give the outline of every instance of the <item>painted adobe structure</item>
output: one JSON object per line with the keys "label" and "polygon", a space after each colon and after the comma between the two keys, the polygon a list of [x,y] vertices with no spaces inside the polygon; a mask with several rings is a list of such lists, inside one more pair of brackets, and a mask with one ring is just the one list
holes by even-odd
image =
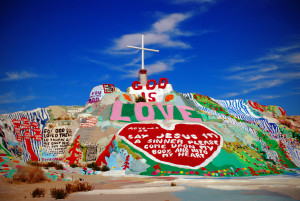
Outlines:
{"label": "painted adobe structure", "polygon": [[[154,176],[185,175],[219,177],[254,176],[264,175],[285,174],[289,172],[289,168],[295,168],[300,166],[300,152],[298,124],[285,119],[286,114],[283,108],[276,106],[264,106],[249,100],[219,100],[195,93],[176,93],[166,78],[157,81],[150,79],[144,87],[138,82],[133,82],[126,92],[122,92],[113,85],[105,84],[97,86],[91,91],[89,101],[84,107],[78,106],[55,106],[23,112],[0,115],[0,155],[1,174],[10,177],[17,168],[17,161],[53,161],[63,164],[65,168],[75,163],[81,168],[83,175],[90,171],[86,166],[94,161],[99,166],[108,165],[111,173],[120,172],[127,174],[132,174]],[[144,96],[147,102],[135,102],[137,96]]]}

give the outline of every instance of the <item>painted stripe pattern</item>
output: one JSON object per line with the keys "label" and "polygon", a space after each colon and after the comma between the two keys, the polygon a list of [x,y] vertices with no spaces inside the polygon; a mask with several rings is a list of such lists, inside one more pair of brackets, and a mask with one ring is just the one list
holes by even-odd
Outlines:
{"label": "painted stripe pattern", "polygon": [[[38,158],[38,160],[42,160],[40,159],[38,151],[41,146],[43,146],[43,130],[47,121],[51,118],[49,114],[48,109],[43,108],[39,108],[31,111],[21,112],[17,112],[9,114],[0,114],[0,119],[6,120],[6,123],[8,120],[8,122],[13,129],[15,127],[12,120],[22,120],[20,119],[24,118],[28,119],[31,122],[35,122],[38,124],[38,128],[41,130],[42,140],[38,141],[34,138],[30,138],[29,140],[30,144],[25,142],[25,141],[24,137],[20,143],[19,141],[19,145],[22,147],[23,157],[23,161],[27,161],[31,159],[31,156],[28,150],[30,148],[27,146],[31,146],[34,153]],[[27,130],[29,131],[31,136],[32,136],[36,133],[30,129]],[[17,133],[14,132],[15,137],[17,138]]]}

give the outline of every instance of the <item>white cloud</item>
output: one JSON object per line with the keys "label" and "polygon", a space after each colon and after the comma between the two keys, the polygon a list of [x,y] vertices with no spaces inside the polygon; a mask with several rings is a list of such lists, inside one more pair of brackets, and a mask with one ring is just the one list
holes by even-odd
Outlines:
{"label": "white cloud", "polygon": [[300,52],[292,54],[291,54],[287,56],[286,56],[285,60],[290,63],[296,64],[300,64]]}
{"label": "white cloud", "polygon": [[102,76],[97,80],[99,81],[103,81],[107,80],[111,78],[111,76],[107,74],[106,74]]}
{"label": "white cloud", "polygon": [[287,46],[276,48],[275,47],[274,51],[279,52],[285,52],[296,49],[300,48],[300,44],[296,44],[288,46]]}
{"label": "white cloud", "polygon": [[33,78],[40,77],[40,75],[34,73],[26,72],[28,71],[23,71],[21,72],[6,72],[6,77],[0,80],[1,81],[15,81],[20,80]]}
{"label": "white cloud", "polygon": [[33,95],[31,95],[20,97],[16,97],[15,93],[13,92],[8,92],[2,95],[0,95],[0,104],[13,103],[18,103],[22,102],[29,101],[37,99],[37,97]]}
{"label": "white cloud", "polygon": [[161,72],[168,71],[174,70],[173,69],[172,67],[168,67],[168,65],[167,64],[160,61],[154,64],[150,65],[147,66],[147,67],[149,75],[157,74]]}
{"label": "white cloud", "polygon": [[261,57],[257,59],[258,62],[263,61],[265,61],[278,59],[282,56],[279,54],[268,54],[268,55]]}
{"label": "white cloud", "polygon": [[251,91],[262,89],[270,88],[273,87],[278,86],[284,83],[286,81],[284,81],[280,79],[277,79],[273,80],[266,80],[261,82],[257,82],[250,84],[248,84],[252,87]]}
{"label": "white cloud", "polygon": [[248,70],[252,69],[256,69],[261,67],[261,65],[246,65],[244,66],[234,66],[227,69],[227,71],[233,72],[240,71]]}
{"label": "white cloud", "polygon": [[[300,73],[298,69],[300,61],[300,54],[298,48],[300,48],[300,45],[293,45],[290,46],[273,49],[273,53],[257,58],[259,59],[254,60],[248,65],[244,65],[234,66],[227,69],[228,76],[224,76],[225,79],[231,80],[235,80],[237,81],[236,85],[240,87],[237,91],[229,92],[222,97],[234,97],[252,92],[254,91],[271,88],[280,86],[286,83],[291,81],[300,79]],[[265,99],[278,97],[278,95],[270,95],[266,96],[261,96],[261,99]]]}
{"label": "white cloud", "polygon": [[188,13],[188,14],[175,13],[170,15],[169,15],[161,19],[155,23],[153,25],[153,30],[158,33],[162,33],[166,32],[173,31],[176,29],[178,24],[183,21],[191,17],[192,15]]}
{"label": "white cloud", "polygon": [[[167,71],[171,71],[174,69],[173,66],[178,63],[182,63],[186,61],[186,59],[168,59],[161,61],[157,61],[156,63],[147,65],[145,67],[147,70],[148,75],[152,75],[160,73]],[[122,75],[122,78],[131,78],[138,77],[139,67],[138,65],[135,70],[130,70],[124,71],[125,73],[126,74]],[[131,62],[132,63],[130,64],[135,66],[135,64]],[[140,60],[136,60],[134,61],[138,61]]]}
{"label": "white cloud", "polygon": [[231,92],[227,93],[221,96],[224,98],[228,98],[235,97],[241,94],[242,93],[234,92]]}
{"label": "white cloud", "polygon": [[259,95],[259,97],[258,95],[259,99],[272,99],[281,97],[281,95]]}
{"label": "white cloud", "polygon": [[266,78],[267,78],[267,76],[259,75],[255,76],[249,76],[247,80],[245,80],[243,81],[250,82],[251,82],[259,80]]}
{"label": "white cloud", "polygon": [[263,68],[260,69],[260,72],[267,72],[275,70],[279,69],[278,68],[278,66],[274,65],[270,65],[272,66],[267,66]]}
{"label": "white cloud", "polygon": [[[185,42],[178,39],[179,36],[189,36],[194,34],[191,32],[185,32],[181,31],[178,27],[180,23],[193,16],[191,13],[184,13],[186,14],[178,13],[166,15],[160,19],[153,24],[149,30],[143,32],[145,36],[144,41],[145,46],[154,44],[162,47],[185,48],[190,48],[191,46]],[[136,53],[136,49],[133,53],[132,49],[127,48],[127,45],[136,46],[141,46],[141,34],[137,33],[127,34],[122,36],[114,41],[115,42],[114,46],[110,52],[111,53],[117,53],[121,54]]]}

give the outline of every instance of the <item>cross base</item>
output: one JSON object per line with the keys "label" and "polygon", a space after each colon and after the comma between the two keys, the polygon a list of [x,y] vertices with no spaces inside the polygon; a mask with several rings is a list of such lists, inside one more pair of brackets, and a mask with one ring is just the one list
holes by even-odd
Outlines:
{"label": "cross base", "polygon": [[139,72],[139,82],[140,82],[142,86],[146,86],[147,82],[147,70],[145,69],[140,69]]}

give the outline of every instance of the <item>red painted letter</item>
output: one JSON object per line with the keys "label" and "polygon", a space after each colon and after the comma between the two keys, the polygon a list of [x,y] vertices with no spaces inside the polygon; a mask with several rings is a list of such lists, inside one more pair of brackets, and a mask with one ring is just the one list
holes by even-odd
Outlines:
{"label": "red painted letter", "polygon": [[134,81],[132,84],[132,88],[135,90],[141,90],[142,88],[141,84],[140,86],[141,83],[137,81]]}

